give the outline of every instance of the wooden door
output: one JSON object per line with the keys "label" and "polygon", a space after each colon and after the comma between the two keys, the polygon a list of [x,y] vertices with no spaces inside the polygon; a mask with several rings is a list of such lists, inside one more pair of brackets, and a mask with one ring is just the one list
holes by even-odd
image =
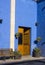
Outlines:
{"label": "wooden door", "polygon": [[[23,55],[29,55],[30,53],[30,28],[26,27],[19,27],[18,30],[19,33],[21,34],[18,40],[18,49],[22,54]],[[20,41],[19,42],[19,40],[20,40]]]}

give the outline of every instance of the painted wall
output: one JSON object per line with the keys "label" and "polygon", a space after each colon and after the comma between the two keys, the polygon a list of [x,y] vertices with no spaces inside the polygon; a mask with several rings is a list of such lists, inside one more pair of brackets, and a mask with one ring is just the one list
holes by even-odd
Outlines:
{"label": "painted wall", "polygon": [[[17,34],[18,30],[18,26],[20,26],[31,27],[31,53],[32,55],[32,51],[34,47],[36,47],[35,43],[34,45],[34,40],[36,39],[37,35],[37,29],[35,25],[35,22],[37,22],[37,3],[31,0],[16,0],[16,26],[14,27],[16,27],[15,31]],[[0,18],[3,19],[2,24],[0,24],[0,48],[9,48],[10,46],[10,0],[7,0],[3,1],[5,0],[0,0]],[[18,45],[18,41],[19,40],[15,39],[15,49],[17,49]]]}
{"label": "painted wall", "polygon": [[0,24],[0,48],[9,48],[10,44],[9,46],[10,42],[10,0],[0,0],[0,19],[4,20],[2,22],[2,24]]}
{"label": "painted wall", "polygon": [[[35,43],[34,45],[34,40],[35,40],[37,35],[35,34],[37,33],[36,29],[35,22],[37,22],[37,6],[36,2],[35,2],[31,0],[16,0],[16,30],[15,30],[17,34],[18,30],[18,26],[20,26],[31,27],[31,53],[32,55],[32,51],[34,47],[36,47]],[[15,43],[15,47],[17,50],[18,44],[18,40],[16,38]]]}
{"label": "painted wall", "polygon": [[37,20],[38,24],[37,29],[37,37],[41,37],[41,40],[39,44],[38,45],[38,46],[41,50],[41,56],[45,56],[45,44],[41,44],[44,42],[45,42],[45,0],[44,1],[42,0],[42,2],[38,3],[37,6]]}

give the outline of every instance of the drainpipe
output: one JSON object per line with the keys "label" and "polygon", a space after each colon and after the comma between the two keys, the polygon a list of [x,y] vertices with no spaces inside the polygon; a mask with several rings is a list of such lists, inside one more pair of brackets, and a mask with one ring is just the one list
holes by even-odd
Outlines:
{"label": "drainpipe", "polygon": [[11,0],[11,7],[10,18],[10,48],[12,48],[14,52],[14,42],[15,37],[14,39],[15,31],[15,0]]}

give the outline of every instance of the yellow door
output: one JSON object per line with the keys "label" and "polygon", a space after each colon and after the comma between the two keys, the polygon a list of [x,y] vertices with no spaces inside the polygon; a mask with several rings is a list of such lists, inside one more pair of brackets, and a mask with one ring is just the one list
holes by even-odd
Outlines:
{"label": "yellow door", "polygon": [[30,55],[30,33],[31,29],[29,27],[25,27],[19,26],[18,31],[20,34],[20,36],[18,40],[18,49],[22,54],[23,55]]}

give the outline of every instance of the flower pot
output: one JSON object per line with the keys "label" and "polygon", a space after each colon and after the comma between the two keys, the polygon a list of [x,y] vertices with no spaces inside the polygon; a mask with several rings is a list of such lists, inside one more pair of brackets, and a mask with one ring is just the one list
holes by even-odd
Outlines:
{"label": "flower pot", "polygon": [[21,59],[21,55],[17,55],[13,57],[15,58],[13,59]]}
{"label": "flower pot", "polygon": [[40,51],[39,50],[35,50],[34,48],[32,55],[34,57],[40,57]]}

